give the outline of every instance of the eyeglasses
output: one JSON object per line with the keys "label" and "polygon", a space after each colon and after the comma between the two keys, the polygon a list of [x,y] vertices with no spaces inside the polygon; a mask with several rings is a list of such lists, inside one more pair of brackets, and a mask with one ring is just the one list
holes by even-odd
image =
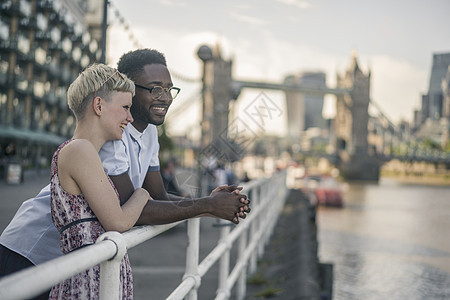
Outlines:
{"label": "eyeglasses", "polygon": [[112,75],[111,75],[101,84],[99,88],[100,88],[104,85],[111,79],[115,76],[114,75],[118,74],[121,79],[124,80],[124,78],[121,74],[116,68],[115,71]]}
{"label": "eyeglasses", "polygon": [[177,87],[164,88],[160,86],[155,86],[151,88],[147,88],[147,87],[136,84],[135,85],[135,86],[146,90],[150,92],[151,97],[155,100],[157,100],[161,98],[164,92],[169,96],[172,100],[176,98],[179,93],[181,89]]}
{"label": "eyeglasses", "polygon": [[94,99],[96,96],[96,92],[100,89],[111,79],[117,74],[118,74],[121,79],[124,80],[124,78],[121,74],[116,68],[115,71],[115,72],[106,79],[99,87],[94,93]]}

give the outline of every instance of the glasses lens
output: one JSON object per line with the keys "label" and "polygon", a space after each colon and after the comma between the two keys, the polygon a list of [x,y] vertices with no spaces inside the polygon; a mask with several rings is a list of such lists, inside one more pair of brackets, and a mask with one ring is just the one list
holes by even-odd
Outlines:
{"label": "glasses lens", "polygon": [[156,86],[152,88],[151,94],[152,98],[157,99],[161,98],[161,95],[162,97],[164,91],[162,87],[158,86]]}
{"label": "glasses lens", "polygon": [[170,96],[171,94],[172,99],[175,99],[178,94],[180,90],[177,88],[172,88],[168,91],[170,91]]}
{"label": "glasses lens", "polygon": [[168,97],[169,95],[171,99],[174,99],[178,94],[180,90],[179,88],[171,87],[173,88],[166,89],[159,86],[156,86],[151,89],[151,95],[153,99],[157,100],[161,98],[166,91]]}

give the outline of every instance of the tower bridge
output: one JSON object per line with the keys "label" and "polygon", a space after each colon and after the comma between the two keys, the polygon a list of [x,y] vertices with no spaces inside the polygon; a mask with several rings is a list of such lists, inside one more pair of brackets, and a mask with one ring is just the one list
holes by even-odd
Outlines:
{"label": "tower bridge", "polygon": [[[228,136],[228,109],[230,101],[237,100],[243,88],[285,91],[287,100],[298,99],[300,95],[334,95],[336,99],[336,115],[331,124],[330,141],[335,152],[328,156],[346,179],[378,180],[381,165],[391,159],[400,159],[438,161],[450,165],[450,157],[439,154],[432,156],[423,156],[418,153],[414,156],[400,156],[386,153],[386,144],[383,138],[386,132],[398,139],[402,137],[397,134],[396,127],[370,97],[370,82],[371,72],[364,73],[359,66],[355,54],[349,67],[344,74],[337,76],[337,88],[328,88],[325,84],[317,85],[304,84],[290,80],[280,83],[245,81],[234,79],[231,74],[232,66],[232,60],[225,60],[221,57],[219,49],[213,50],[207,46],[201,46],[198,51],[198,56],[203,62],[203,91],[202,148],[214,143],[219,148],[225,147],[223,139],[219,141],[217,137]],[[379,112],[379,119],[387,125],[377,133],[369,132],[369,105],[373,105]],[[383,140],[381,145],[369,144],[369,138],[376,133]],[[298,122],[297,118],[305,117],[288,111],[288,124]],[[301,126],[297,126],[298,137],[302,130]]]}

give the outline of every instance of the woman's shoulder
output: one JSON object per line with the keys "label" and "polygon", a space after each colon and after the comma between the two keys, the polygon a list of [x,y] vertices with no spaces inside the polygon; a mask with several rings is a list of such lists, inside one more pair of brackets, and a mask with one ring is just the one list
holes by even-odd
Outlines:
{"label": "woman's shoulder", "polygon": [[74,139],[64,147],[61,151],[61,155],[64,155],[73,158],[77,158],[84,157],[82,158],[94,157],[98,157],[98,154],[95,148],[91,142],[85,139]]}
{"label": "woman's shoulder", "polygon": [[89,146],[93,147],[93,145],[89,140],[85,139],[72,139],[70,143],[67,145],[73,146],[71,147],[77,146],[81,146],[85,147]]}

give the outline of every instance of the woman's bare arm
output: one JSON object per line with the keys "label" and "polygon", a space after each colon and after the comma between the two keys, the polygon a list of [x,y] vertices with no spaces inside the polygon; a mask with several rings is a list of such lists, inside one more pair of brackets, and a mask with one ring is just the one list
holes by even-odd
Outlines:
{"label": "woman's bare arm", "polygon": [[104,228],[108,231],[112,230],[120,232],[123,232],[131,228],[137,221],[143,209],[150,197],[147,191],[141,188],[135,190],[131,195],[124,205],[121,206],[116,194],[103,169],[98,153],[89,141],[80,139],[73,141],[61,150],[58,160],[58,174],[60,174],[61,185],[69,192],[73,194],[83,194],[90,207]]}

